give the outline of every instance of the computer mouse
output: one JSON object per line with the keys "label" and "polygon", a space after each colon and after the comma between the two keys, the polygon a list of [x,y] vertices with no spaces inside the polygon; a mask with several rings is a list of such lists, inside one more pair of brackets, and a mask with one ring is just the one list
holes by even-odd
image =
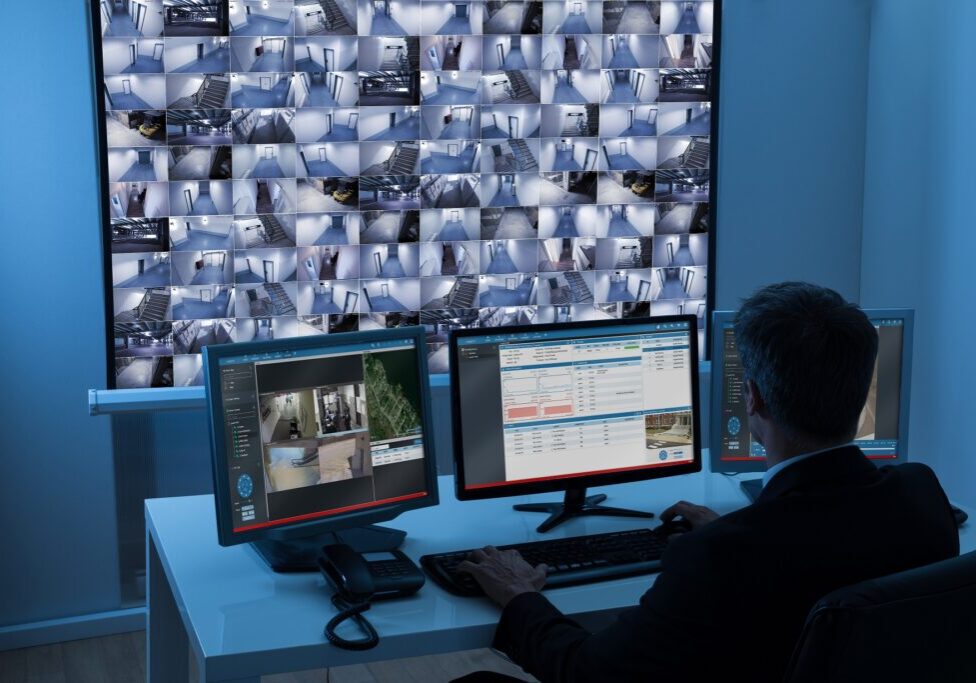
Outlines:
{"label": "computer mouse", "polygon": [[667,522],[663,522],[654,530],[658,533],[665,536],[670,536],[676,534],[691,532],[693,529],[692,524],[684,518],[679,516]]}

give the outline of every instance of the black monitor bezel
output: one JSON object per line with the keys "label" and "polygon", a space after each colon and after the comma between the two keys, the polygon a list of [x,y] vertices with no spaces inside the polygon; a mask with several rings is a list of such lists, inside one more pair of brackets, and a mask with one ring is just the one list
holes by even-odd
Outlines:
{"label": "black monitor bezel", "polygon": [[[722,352],[723,336],[721,326],[734,321],[736,311],[718,310],[713,311],[708,327],[713,331],[711,339],[711,356],[709,376],[709,433],[708,448],[709,472],[726,474],[763,473],[767,468],[766,458],[752,460],[722,460],[721,455],[722,422],[719,418],[721,411],[721,400],[722,378],[724,374],[724,362]],[[912,354],[914,322],[914,309],[888,309],[861,309],[870,320],[882,318],[903,319],[902,353],[898,437],[900,453],[896,459],[871,459],[879,466],[900,464],[908,461],[909,407],[911,392]]]}
{"label": "black monitor bezel", "polygon": [[[427,369],[426,336],[423,326],[415,326],[251,342],[206,346],[203,350],[206,404],[210,442],[218,541],[222,547],[263,540],[287,540],[317,535],[391,520],[405,512],[438,504],[439,500],[429,378]],[[395,340],[413,342],[417,358],[421,398],[426,496],[383,504],[351,512],[328,515],[311,520],[240,532],[233,530],[229,468],[225,457],[226,445],[221,415],[222,395],[219,379],[219,361],[223,358],[248,354],[314,349],[327,353],[331,347]]]}
{"label": "black monitor bezel", "polygon": [[[478,500],[610,485],[654,479],[698,472],[702,470],[698,353],[698,333],[695,315],[666,316],[511,326],[506,327],[457,329],[451,332],[449,341],[453,456],[455,479],[455,493],[458,500]],[[665,467],[652,467],[625,472],[596,474],[588,473],[545,481],[507,484],[473,489],[468,489],[465,485],[463,441],[461,437],[460,390],[458,372],[458,340],[470,336],[506,336],[525,332],[570,331],[583,331],[593,328],[644,326],[663,323],[687,323],[689,327],[690,358],[692,391],[693,456],[692,462]]]}

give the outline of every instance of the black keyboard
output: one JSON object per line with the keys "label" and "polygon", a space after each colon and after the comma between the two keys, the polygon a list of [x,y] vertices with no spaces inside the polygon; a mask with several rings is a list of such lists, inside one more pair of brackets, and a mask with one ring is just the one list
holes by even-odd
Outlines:
{"label": "black keyboard", "polygon": [[[544,562],[549,568],[544,589],[609,580],[660,571],[660,559],[667,544],[667,537],[649,528],[635,530],[564,538],[501,546],[497,546],[499,550],[515,549],[533,566]],[[466,559],[471,550],[426,555],[421,558],[421,564],[434,581],[447,591],[460,596],[483,596],[484,592],[470,574],[456,571],[458,564]]]}

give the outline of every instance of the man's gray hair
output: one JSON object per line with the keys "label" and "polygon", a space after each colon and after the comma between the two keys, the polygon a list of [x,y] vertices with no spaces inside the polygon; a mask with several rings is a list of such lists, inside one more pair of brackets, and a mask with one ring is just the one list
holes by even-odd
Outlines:
{"label": "man's gray hair", "polygon": [[836,291],[804,282],[785,282],[764,287],[743,302],[735,320],[734,335],[746,377],[754,382],[771,416],[795,437],[853,438],[870,387],[878,349],[877,331],[860,308],[847,302]]}

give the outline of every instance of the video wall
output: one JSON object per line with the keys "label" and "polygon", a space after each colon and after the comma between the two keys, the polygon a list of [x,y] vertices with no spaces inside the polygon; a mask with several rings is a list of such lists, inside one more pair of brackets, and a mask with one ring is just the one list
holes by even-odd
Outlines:
{"label": "video wall", "polygon": [[450,329],[690,313],[704,329],[710,302],[712,131],[716,4],[710,0],[91,0],[99,113],[102,122],[106,266],[115,388],[201,385],[201,348],[213,344],[422,324],[427,328],[430,372],[447,372],[447,342]]}

